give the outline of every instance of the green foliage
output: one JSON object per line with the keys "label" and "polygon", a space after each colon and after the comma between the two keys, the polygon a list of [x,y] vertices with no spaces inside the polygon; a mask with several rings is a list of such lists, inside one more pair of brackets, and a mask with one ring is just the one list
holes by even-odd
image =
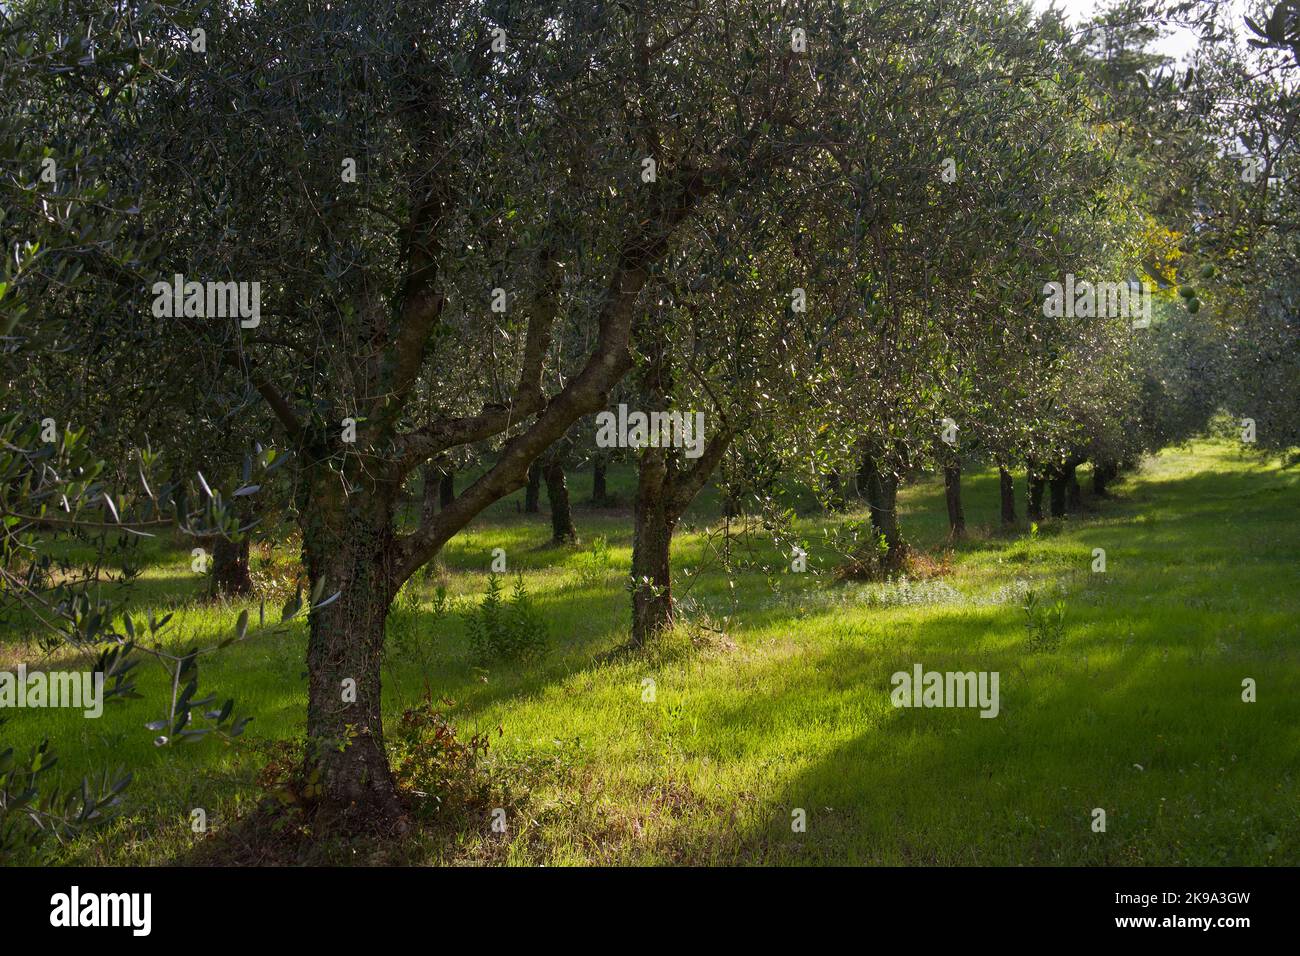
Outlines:
{"label": "green foliage", "polygon": [[466,618],[472,659],[482,664],[496,661],[517,662],[533,660],[544,654],[548,635],[545,621],[535,607],[525,587],[522,574],[518,574],[509,599],[502,598],[504,593],[498,574],[493,573],[489,577],[483,598],[479,605],[469,612]]}
{"label": "green foliage", "polygon": [[413,577],[400,588],[387,622],[387,649],[402,660],[422,662],[427,668],[431,660],[430,653],[442,628],[450,618],[451,602],[445,585],[437,584],[431,608],[427,611],[422,607],[419,596],[421,581],[419,577]]}
{"label": "green foliage", "polygon": [[1031,590],[1026,593],[1022,609],[1025,618],[1024,625],[1027,634],[1026,645],[1031,652],[1050,652],[1058,649],[1064,638],[1066,607],[1064,601],[1058,600],[1049,606],[1043,602],[1039,594]]}
{"label": "green foliage", "polygon": [[875,532],[866,525],[861,525],[858,530],[861,535],[861,544],[848,555],[848,559],[838,572],[840,577],[852,580],[881,580],[896,576],[906,570],[908,554],[905,542],[900,541],[892,550],[885,534]]}
{"label": "green foliage", "polygon": [[[615,586],[588,593],[574,587],[573,555],[548,550],[549,527],[520,517],[508,499],[442,554],[449,592],[479,602],[484,582],[482,555],[494,544],[535,557],[526,582],[560,640],[542,663],[493,666],[488,684],[470,662],[462,627],[449,628],[436,669],[389,659],[385,676],[385,738],[388,744],[402,712],[429,695],[460,737],[492,728],[486,770],[526,801],[504,841],[473,811],[454,838],[430,848],[415,832],[402,841],[418,864],[909,864],[922,856],[941,865],[1292,865],[1300,858],[1294,787],[1287,783],[1299,746],[1284,731],[1300,723],[1300,592],[1276,586],[1297,566],[1300,473],[1244,455],[1235,442],[1198,442],[1150,460],[1093,513],[1032,545],[990,533],[955,546],[947,573],[925,584],[851,583],[791,573],[777,597],[766,588],[762,562],[788,562],[788,549],[769,545],[728,575],[707,561],[721,510],[712,494],[699,503],[673,545],[680,566],[699,567],[688,592],[704,611],[731,617],[730,638],[691,648],[678,627],[676,654],[612,655],[626,640],[626,614]],[[119,742],[110,756],[138,773],[113,823],[65,844],[47,840],[47,861],[72,864],[156,865],[186,859],[195,847],[187,816],[193,806],[225,807],[227,821],[256,804],[254,748],[302,733],[302,640],[239,644],[214,659],[210,677],[232,685],[259,716],[234,748],[202,746],[161,761],[129,708],[111,707],[86,736],[81,718],[54,713],[55,725],[16,719],[2,729],[21,754],[48,736],[58,744],[62,780],[76,781],[103,762],[100,739]],[[890,707],[882,676],[913,660],[936,670],[1000,670],[1004,709],[997,720],[980,720],[968,711],[933,709],[919,722]],[[899,504],[914,549],[925,555],[947,546],[943,481],[923,477],[904,487]],[[1069,641],[1055,654],[1026,653],[1023,606],[1026,588],[1068,604]],[[1134,815],[1105,842],[1087,838],[1086,799],[1101,778]],[[170,573],[186,549],[151,555],[144,578],[160,608],[199,593],[202,584]],[[972,529],[998,527],[997,472],[972,468],[966,475],[966,512]],[[632,537],[625,515],[589,514],[583,524],[626,557]],[[806,800],[813,826],[832,825],[815,843],[790,838],[788,809]],[[1243,674],[1275,689],[1264,712],[1239,700]],[[795,521],[802,540],[817,541],[829,520],[819,514]],[[1086,557],[1103,546],[1114,563],[1106,575],[1090,574]],[[163,672],[141,667],[145,697],[161,694]],[[1010,748],[1021,755],[1015,780],[987,770],[1004,764]],[[185,618],[216,628],[222,612],[207,606]],[[659,684],[657,705],[639,699],[647,675]],[[621,464],[609,476],[621,490],[636,478]],[[684,701],[686,719],[672,727],[666,709]],[[1160,738],[1152,733],[1151,702],[1160,704]],[[371,861],[365,846],[342,862]],[[302,767],[301,747],[284,765]]]}
{"label": "green foliage", "polygon": [[[200,659],[249,636],[248,610],[215,646],[172,641],[165,613],[139,626],[99,589],[141,577],[140,541],[154,524],[238,540],[260,520],[242,511],[263,480],[208,485],[190,509],[182,473],[222,474],[230,449],[274,417],[294,454],[258,450],[265,473],[291,460],[303,528],[342,527],[345,510],[366,510],[423,463],[512,448],[431,530],[379,536],[385,595],[510,487],[562,429],[609,398],[630,351],[666,406],[708,408],[733,443],[724,560],[730,566],[739,501],[773,494],[797,462],[845,508],[848,470],[865,456],[892,485],[950,460],[1028,462],[1035,470],[1088,460],[1116,464],[1198,431],[1219,406],[1258,423],[1260,449],[1297,446],[1294,78],[1299,25],[1293,0],[1247,22],[1259,65],[1209,32],[1196,68],[1176,79],[1147,47],[1176,9],[1121,3],[1084,31],[1001,2],[935,11],[933,0],[803,6],[809,49],[790,45],[787,2],[671,4],[282,3],[198,6],[20,2],[0,11],[0,348],[7,414],[0,422],[0,617],[5,625],[39,622],[39,647],[95,656],[119,701],[134,697],[136,658],[153,658],[167,679],[158,744],[238,734],[247,720],[198,690]],[[547,627],[519,576],[508,596],[495,575],[467,617],[470,655],[481,664],[535,662],[547,648]],[[1161,283],[1165,314],[1143,335],[1120,316],[1045,316],[1042,283],[1066,272],[1091,279],[1149,275]],[[158,277],[202,272],[264,286],[267,324],[259,330],[188,314],[161,319],[143,296]],[[441,588],[431,618],[408,582],[388,620],[396,656],[424,660],[450,602]],[[868,580],[898,568],[906,552],[890,525],[891,547],[855,528],[855,559]],[[1060,646],[1066,611],[1029,593],[1024,610],[1031,649]],[[268,576],[286,620],[329,603],[321,577],[304,603],[299,576]],[[602,536],[577,561],[579,585],[592,591],[609,577],[610,549]],[[151,450],[128,452],[142,434],[163,437],[172,486],[150,486]],[[709,474],[672,458],[664,486],[688,502]],[[14,806],[32,806],[43,757],[13,778]],[[1257,186],[1233,169],[1238,145],[1268,157]],[[194,25],[211,33],[212,55],[191,55],[182,42]],[[1031,533],[1037,560],[1066,530],[1055,522]],[[483,290],[498,281],[518,308],[484,310]],[[314,573],[332,537],[309,533],[303,543]],[[936,421],[960,421],[960,449],[936,439]],[[118,395],[142,396],[100,421],[94,417]],[[495,26],[510,26],[508,50],[487,44]],[[638,175],[645,152],[657,159],[658,179]],[[344,417],[360,427],[358,443],[337,433]],[[796,286],[810,301],[775,309]],[[61,436],[38,438],[48,417]]]}
{"label": "green foliage", "polygon": [[612,565],[612,561],[607,536],[600,535],[593,538],[588,547],[578,558],[578,583],[585,588],[594,587],[604,583],[608,579]]}
{"label": "green foliage", "polygon": [[[84,429],[56,428],[11,413],[0,420],[0,620],[34,627],[34,644],[50,655],[64,650],[93,657],[92,674],[103,676],[102,702],[118,704],[143,697],[137,690],[140,663],[153,660],[166,675],[166,702],[160,718],[144,723],[158,747],[201,740],[211,734],[229,740],[240,735],[251,718],[235,714],[235,699],[199,694],[199,658],[248,639],[249,611],[242,611],[231,631],[208,646],[194,644],[177,653],[167,648],[174,613],[135,615],[124,612],[122,602],[104,596],[103,579],[130,586],[138,576],[132,553],[157,532],[178,522],[194,533],[241,532],[226,502],[210,488],[203,509],[191,515],[177,508],[177,488],[152,483],[149,473],[158,456],[148,448],[135,451],[134,492],[111,487],[107,463],[93,455]],[[132,774],[104,769],[83,778],[80,787],[65,788],[47,774],[55,763],[53,746],[44,739],[20,762],[11,746],[0,754],[0,849],[35,848],[49,836],[65,841],[104,819],[132,780]],[[126,569],[118,577],[105,570],[114,564]],[[250,494],[248,483],[250,464],[240,496]],[[286,620],[298,611],[286,609]]]}
{"label": "green foliage", "polygon": [[111,774],[105,770],[94,783],[89,777],[83,778],[80,787],[43,786],[43,780],[58,761],[47,739],[42,741],[22,760],[18,759],[12,747],[0,751],[0,860],[15,850],[36,848],[46,837],[51,836],[62,842],[106,821],[132,779],[132,774],[118,770]]}
{"label": "green foliage", "polygon": [[482,811],[488,807],[491,790],[491,778],[483,765],[489,743],[487,734],[475,733],[464,739],[458,738],[455,729],[427,698],[416,706],[404,710],[389,734],[389,749],[398,788],[411,798],[417,817],[445,819],[464,816],[467,811]]}

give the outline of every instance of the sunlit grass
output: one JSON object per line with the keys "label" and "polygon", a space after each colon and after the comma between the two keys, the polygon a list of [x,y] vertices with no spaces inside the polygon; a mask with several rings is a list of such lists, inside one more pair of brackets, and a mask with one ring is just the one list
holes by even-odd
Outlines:
{"label": "sunlit grass", "polygon": [[[802,862],[897,864],[1295,864],[1300,857],[1296,778],[1300,748],[1300,499],[1297,475],[1217,442],[1160,454],[1085,518],[1045,524],[1034,537],[997,532],[997,473],[972,473],[965,484],[970,539],[953,547],[946,576],[910,582],[836,583],[831,574],[767,574],[744,569],[727,576],[707,558],[703,531],[682,531],[673,555],[690,620],[650,656],[607,655],[627,638],[630,513],[578,508],[579,547],[550,548],[546,516],[524,516],[509,498],[451,543],[428,580],[419,580],[412,627],[393,642],[385,672],[385,710],[391,715],[424,696],[454,701],[450,714],[460,732],[492,731],[490,757],[518,798],[505,839],[484,826],[427,852],[429,862],[482,861],[523,863]],[[281,634],[266,631],[202,664],[202,682],[256,717],[243,744],[157,749],[144,726],[164,700],[161,670],[141,677],[145,699],[114,708],[95,722],[65,711],[15,711],[1,733],[19,749],[51,737],[68,779],[89,768],[121,763],[137,772],[122,818],[108,830],[55,854],[66,861],[156,863],[182,859],[192,844],[189,809],[204,806],[218,828],[258,796],[251,777],[262,759],[251,744],[302,733],[305,628],[297,623]],[[503,547],[549,622],[551,653],[535,666],[480,668],[470,664],[461,612],[480,595],[494,548]],[[988,721],[972,710],[892,708],[889,676],[918,662],[928,670],[999,671],[1002,712]],[[905,489],[903,527],[912,543],[933,553],[948,547],[941,484],[928,480]],[[158,551],[140,586],[141,608],[198,596],[201,580],[188,573],[188,551]],[[1057,651],[1029,653],[1020,603],[1030,588],[1066,605],[1065,641]],[[176,617],[177,636],[197,641],[230,630],[240,607],[189,603]],[[863,519],[853,513],[800,520],[813,568],[836,564],[817,544],[830,521]],[[598,535],[609,541],[609,568],[602,573],[585,551]],[[439,583],[453,602],[453,614],[436,623],[430,609]],[[712,495],[687,520],[699,530],[718,514]],[[630,501],[630,472],[614,471],[610,490]],[[1242,703],[1240,685],[1247,676],[1258,684],[1258,702]],[[1107,573],[1091,573],[1094,547],[1106,549]],[[591,476],[573,476],[575,502],[585,500]],[[1093,808],[1106,809],[1107,832],[1091,831]],[[763,562],[784,569],[789,558],[768,546]],[[807,832],[791,832],[794,810],[806,811]],[[654,680],[655,702],[642,701],[646,678]]]}

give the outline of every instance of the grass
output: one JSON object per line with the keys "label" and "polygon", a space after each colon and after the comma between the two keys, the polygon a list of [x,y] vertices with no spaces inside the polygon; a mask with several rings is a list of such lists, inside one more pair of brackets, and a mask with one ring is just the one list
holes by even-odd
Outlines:
{"label": "grass", "polygon": [[[582,546],[553,549],[545,515],[520,515],[514,498],[501,502],[450,543],[432,580],[419,580],[392,619],[385,682],[385,712],[393,716],[428,693],[445,704],[458,733],[490,732],[489,766],[508,796],[507,833],[493,833],[487,813],[447,834],[411,838],[404,862],[600,864],[706,863],[1196,865],[1295,864],[1300,861],[1297,779],[1300,766],[1300,474],[1208,440],[1159,454],[1084,518],[1047,523],[1034,535],[997,533],[997,473],[973,471],[964,483],[970,536],[937,561],[947,573],[915,582],[837,583],[816,540],[831,523],[862,520],[862,512],[800,518],[812,574],[724,573],[708,560],[718,505],[710,493],[688,517],[673,553],[688,620],[647,655],[609,654],[627,638],[630,519],[628,512],[577,509]],[[261,635],[202,664],[203,686],[237,696],[239,712],[256,715],[242,742],[156,750],[144,725],[161,699],[162,673],[140,681],[147,700],[125,703],[92,722],[67,711],[15,711],[1,733],[19,750],[51,737],[67,780],[90,768],[119,762],[137,773],[120,817],[98,833],[50,851],[49,862],[151,864],[190,860],[196,846],[189,811],[203,806],[218,836],[264,794],[253,781],[267,742],[303,732],[305,629],[298,623],[280,636]],[[459,611],[481,594],[494,547],[503,547],[550,624],[550,652],[532,666],[479,668],[470,663],[460,614],[433,615],[434,586],[440,582]],[[1002,712],[990,720],[969,709],[896,709],[890,705],[890,675],[918,663],[928,670],[999,671]],[[910,541],[934,556],[947,549],[942,483],[929,480],[902,493],[903,528]],[[139,586],[142,606],[184,603],[201,589],[185,551],[158,548]],[[1021,606],[1029,589],[1065,606],[1064,640],[1056,650],[1030,651]],[[177,617],[189,635],[211,634],[231,628],[238,608],[189,603]],[[0,650],[6,666],[35,652],[13,636]],[[631,473],[614,470],[610,490],[630,500]],[[576,503],[587,497],[589,474],[571,480]],[[348,859],[373,863],[381,852],[351,847]],[[1106,573],[1092,573],[1093,548],[1106,551]],[[1244,678],[1256,681],[1258,701],[1242,702]],[[1094,807],[1106,810],[1106,832],[1092,832]],[[804,811],[806,832],[791,829],[796,810]],[[603,536],[608,557],[588,546]],[[768,547],[769,565],[789,564]]]}

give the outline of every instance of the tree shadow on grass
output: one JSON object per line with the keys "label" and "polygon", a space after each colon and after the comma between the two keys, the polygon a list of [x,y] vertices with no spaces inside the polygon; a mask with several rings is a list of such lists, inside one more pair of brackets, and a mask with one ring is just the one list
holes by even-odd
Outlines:
{"label": "tree shadow on grass", "polygon": [[[704,730],[688,746],[688,756],[742,782],[717,791],[675,834],[677,857],[741,862],[930,864],[1295,862],[1300,853],[1294,813],[1300,697],[1297,675],[1296,572],[1296,475],[1264,470],[1226,474],[1209,470],[1175,478],[1139,477],[1094,520],[1065,523],[1053,547],[1078,547],[1080,565],[1072,571],[1049,567],[1068,603],[1068,640],[1052,654],[1028,654],[1018,607],[960,605],[915,624],[883,608],[878,627],[756,665],[747,660],[704,662],[723,674],[724,689],[692,688],[689,703]],[[445,641],[429,683],[434,696],[458,698],[457,714],[473,720],[500,703],[532,699],[579,674],[608,665],[599,655],[626,638],[627,594],[612,585],[547,592],[536,597],[559,635],[553,653],[538,666],[490,668],[485,676],[468,663],[462,636]],[[1002,676],[1000,717],[982,720],[973,710],[895,709],[889,705],[889,675],[918,662],[928,670],[998,670]],[[805,628],[834,626],[835,608],[819,607],[801,620],[779,601],[757,607],[751,597],[742,601],[744,631],[785,632],[793,645]],[[1240,677],[1250,675],[1269,696],[1250,706],[1240,701]],[[1086,571],[1092,547],[1105,547],[1110,561],[1105,576]],[[402,673],[403,701],[424,694],[419,674]],[[1093,807],[1107,809],[1110,830],[1104,835],[1091,830]],[[789,814],[797,807],[807,812],[807,833],[792,833]],[[700,596],[721,600],[726,587],[715,581]],[[970,550],[1016,547],[1022,543],[975,542]],[[762,586],[762,574],[746,572],[745,585]]]}
{"label": "tree shadow on grass", "polygon": [[[886,650],[841,646],[746,675],[756,692],[741,704],[727,703],[710,714],[709,763],[747,762],[796,770],[772,796],[754,793],[736,825],[699,826],[682,839],[728,845],[735,862],[902,865],[1196,863],[1294,862],[1300,854],[1300,828],[1291,809],[1298,791],[1294,768],[1300,752],[1297,669],[1284,662],[1255,660],[1251,666],[1279,695],[1267,709],[1241,702],[1237,661],[1174,646],[1168,656],[1159,625],[1138,626],[1132,640],[1115,635],[1084,656],[1073,640],[1053,654],[1028,654],[1017,635],[996,620],[965,617],[935,622]],[[999,671],[1000,713],[986,720],[975,709],[893,708],[889,699],[891,673],[910,670],[915,662],[930,671]],[[1109,833],[1092,833],[1092,810],[1106,809]],[[792,832],[792,813],[806,814],[806,833]]]}

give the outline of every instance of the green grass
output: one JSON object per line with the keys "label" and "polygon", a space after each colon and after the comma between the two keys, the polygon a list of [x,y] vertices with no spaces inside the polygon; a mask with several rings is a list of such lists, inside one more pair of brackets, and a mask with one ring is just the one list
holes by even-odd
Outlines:
{"label": "green grass", "polygon": [[[1221,443],[1202,442],[1152,458],[1085,519],[1046,523],[1036,536],[997,534],[997,473],[972,472],[964,485],[971,536],[946,557],[947,574],[911,582],[840,584],[829,574],[723,573],[711,559],[706,526],[717,532],[715,496],[702,500],[677,538],[673,560],[690,621],[644,656],[606,655],[627,638],[630,515],[578,507],[583,546],[552,549],[546,517],[519,515],[514,498],[497,504],[444,551],[441,581],[461,608],[482,592],[493,547],[503,547],[550,623],[551,652],[534,666],[479,669],[468,662],[465,627],[456,615],[436,622],[430,610],[433,582],[420,582],[418,610],[397,615],[385,678],[385,712],[395,714],[425,693],[455,701],[449,712],[459,732],[491,731],[490,766],[512,791],[509,832],[493,835],[487,817],[446,839],[415,838],[410,856],[424,862],[1219,865],[1300,863],[1297,779],[1300,750],[1300,476]],[[157,750],[144,726],[161,699],[161,674],[141,681],[147,699],[115,707],[95,722],[65,711],[15,711],[1,733],[21,750],[47,735],[56,742],[67,780],[87,768],[120,762],[137,773],[121,816],[102,832],[52,852],[55,863],[162,863],[185,859],[193,846],[189,809],[205,806],[219,831],[256,801],[257,742],[300,734],[304,721],[303,626],[280,636],[260,636],[203,664],[203,685],[237,696],[240,712],[256,715],[243,743]],[[1002,713],[994,720],[963,709],[894,709],[889,675],[919,662],[928,670],[998,671]],[[926,480],[902,495],[904,532],[931,555],[946,547],[942,484]],[[157,607],[199,592],[185,551],[155,550],[140,599]],[[1066,604],[1065,639],[1056,651],[1028,651],[1021,604],[1028,588]],[[179,627],[198,636],[228,629],[238,609],[195,604],[178,613]],[[815,569],[836,563],[815,544],[832,521],[862,520],[853,513],[800,519]],[[586,543],[603,534],[609,542],[610,566],[603,571],[585,556]],[[614,471],[610,490],[630,500],[630,472]],[[588,497],[590,475],[572,479],[575,503]],[[1089,570],[1097,546],[1107,551],[1107,573]],[[1247,676],[1258,684],[1257,703],[1240,699]],[[13,642],[0,650],[9,666],[26,652]],[[1106,833],[1090,829],[1096,807],[1107,811]],[[806,833],[790,829],[795,808],[806,811]],[[642,702],[643,679],[655,681],[656,702]],[[768,548],[769,564],[789,565]]]}

